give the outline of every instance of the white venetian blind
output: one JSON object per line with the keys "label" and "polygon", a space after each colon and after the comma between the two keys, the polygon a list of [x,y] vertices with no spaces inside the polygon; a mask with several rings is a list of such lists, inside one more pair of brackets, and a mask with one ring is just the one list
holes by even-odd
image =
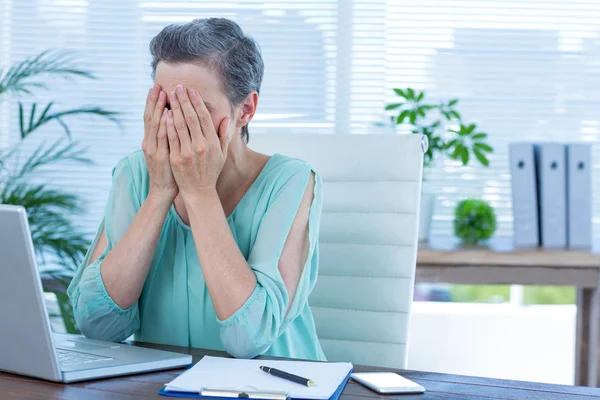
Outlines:
{"label": "white venetian blind", "polygon": [[[486,198],[495,207],[499,219],[498,234],[512,234],[511,195],[507,148],[508,142],[521,140],[598,141],[600,117],[597,109],[600,98],[600,1],[539,0],[457,1],[422,0],[415,2],[401,0],[388,2],[386,25],[387,29],[386,77],[387,87],[410,86],[424,90],[435,99],[460,98],[459,108],[465,118],[474,121],[487,133],[495,150],[489,169],[476,166],[464,168],[450,161],[441,164],[429,174],[429,184],[439,194],[436,206],[436,215],[432,230],[436,233],[451,233],[451,220],[457,199],[467,196]],[[598,237],[600,220],[599,163],[594,164],[594,233]],[[599,160],[598,150],[594,149],[594,160]]]}
{"label": "white venetian blind", "polygon": [[[600,5],[597,1],[479,0],[311,0],[298,1],[54,0],[0,0],[0,63],[5,66],[48,48],[77,50],[83,65],[98,75],[99,81],[52,82],[52,92],[35,96],[36,101],[56,100],[59,107],[93,104],[122,112],[123,128],[119,130],[112,123],[96,119],[72,121],[73,136],[89,147],[89,156],[97,163],[90,167],[67,165],[50,168],[44,177],[85,197],[87,212],[80,225],[91,232],[99,222],[110,183],[110,170],[119,159],[139,147],[142,136],[141,114],[150,79],[148,42],[163,26],[199,17],[220,16],[234,19],[261,44],[266,69],[258,114],[250,126],[250,133],[267,132],[289,133],[318,132],[326,134],[367,134],[381,132],[372,123],[382,120],[384,104],[393,101],[392,87],[409,87],[425,91],[432,100],[460,98],[459,109],[466,119],[477,123],[489,136],[490,143],[495,149],[489,169],[478,166],[461,167],[450,161],[440,162],[428,175],[428,185],[438,193],[433,234],[450,234],[452,213],[456,201],[465,196],[487,198],[496,209],[499,218],[498,235],[510,235],[512,228],[510,192],[506,145],[513,140],[597,140],[600,124],[597,105],[600,98]],[[10,100],[0,110],[0,145],[16,140],[16,109]],[[60,126],[52,126],[36,134],[29,147],[39,140],[60,135]],[[595,188],[595,233],[600,235],[600,195]]]}

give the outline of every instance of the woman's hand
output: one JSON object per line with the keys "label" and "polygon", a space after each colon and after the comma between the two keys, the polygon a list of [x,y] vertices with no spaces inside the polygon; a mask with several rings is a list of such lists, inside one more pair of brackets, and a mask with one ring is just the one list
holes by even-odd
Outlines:
{"label": "woman's hand", "polygon": [[174,176],[184,201],[189,198],[207,193],[215,194],[217,180],[225,163],[230,136],[228,130],[230,118],[224,118],[220,123],[217,131],[213,125],[211,116],[199,94],[192,90],[188,93],[180,84],[171,95],[170,101],[171,109],[168,113],[167,122],[167,130],[170,149],[170,159]]}
{"label": "woman's hand", "polygon": [[155,85],[149,92],[146,103],[144,115],[144,138],[142,144],[142,149],[144,153],[150,178],[150,188],[149,195],[157,196],[166,201],[172,202],[178,194],[179,190],[172,173],[169,156],[169,148],[167,136],[167,116],[166,103],[167,95],[159,86]]}

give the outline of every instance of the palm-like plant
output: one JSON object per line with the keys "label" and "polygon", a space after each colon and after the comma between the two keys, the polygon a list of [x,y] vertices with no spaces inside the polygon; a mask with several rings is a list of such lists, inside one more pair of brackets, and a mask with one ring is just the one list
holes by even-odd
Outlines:
{"label": "palm-like plant", "polygon": [[[72,218],[83,213],[78,196],[52,187],[47,184],[32,184],[30,178],[39,170],[48,165],[64,162],[90,164],[91,160],[85,156],[86,149],[73,139],[67,121],[71,117],[90,115],[109,119],[118,124],[118,113],[98,107],[79,107],[55,112],[54,101],[42,106],[33,101],[28,108],[19,99],[33,95],[33,90],[48,90],[47,85],[39,78],[56,77],[70,80],[75,78],[96,79],[93,74],[77,67],[73,53],[47,50],[34,57],[28,58],[7,69],[0,69],[0,101],[11,94],[18,100],[20,140],[15,144],[0,150],[0,203],[19,205],[26,207],[33,241],[40,263],[45,267],[42,273],[45,282],[54,282],[45,289],[56,293],[67,332],[77,332],[72,313],[72,309],[64,290],[71,279],[76,268],[81,263],[90,240],[73,222]],[[59,123],[67,136],[48,143],[43,143],[29,155],[23,155],[22,146],[31,134],[52,123]],[[19,160],[25,158],[24,163]]]}

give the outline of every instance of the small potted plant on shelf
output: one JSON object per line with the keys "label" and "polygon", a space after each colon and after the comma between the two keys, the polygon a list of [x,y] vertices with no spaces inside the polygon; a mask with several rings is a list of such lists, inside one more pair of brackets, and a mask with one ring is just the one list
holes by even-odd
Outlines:
{"label": "small potted plant on shelf", "polygon": [[[421,134],[427,137],[429,144],[428,148],[424,155],[424,177],[426,181],[426,171],[433,166],[435,161],[444,157],[456,160],[464,166],[475,160],[486,168],[489,164],[488,155],[493,149],[486,140],[488,135],[480,131],[476,124],[463,121],[461,114],[457,110],[458,99],[451,99],[446,102],[427,102],[425,92],[409,88],[403,89],[397,88],[393,90],[398,97],[399,101],[386,105],[385,110],[394,112],[390,117],[392,125],[398,130],[405,130],[413,134]],[[435,201],[435,195],[424,190],[422,194],[421,211],[419,225],[419,240],[427,239]]]}
{"label": "small potted plant on shelf", "polygon": [[464,199],[458,203],[455,209],[454,230],[455,235],[465,244],[475,244],[488,239],[493,235],[496,229],[496,218],[494,210],[488,202],[478,199]]}

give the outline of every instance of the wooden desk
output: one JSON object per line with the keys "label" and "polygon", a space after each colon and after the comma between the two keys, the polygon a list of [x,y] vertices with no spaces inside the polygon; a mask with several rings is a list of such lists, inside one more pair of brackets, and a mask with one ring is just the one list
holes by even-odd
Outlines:
{"label": "wooden desk", "polygon": [[[422,395],[380,396],[351,380],[346,387],[341,398],[347,400],[368,400],[390,398],[401,400],[473,400],[477,399],[516,400],[555,400],[596,399],[600,400],[600,389],[583,387],[564,386],[451,375],[410,371],[397,371],[408,378],[417,382],[426,388],[427,392]],[[167,382],[176,377],[182,370],[160,372],[64,385],[46,382],[13,375],[0,373],[0,400],[38,400],[42,399],[65,400],[108,400],[168,399],[157,394],[158,390]],[[180,348],[169,346],[143,345],[149,347],[170,350],[193,355],[196,362],[206,354],[222,356],[222,353],[197,349]],[[373,371],[377,368],[356,366],[355,371]]]}
{"label": "wooden desk", "polygon": [[511,238],[496,238],[487,245],[473,246],[461,246],[456,239],[448,238],[431,238],[428,243],[420,243],[418,252],[416,276],[417,283],[430,282],[442,282],[460,284],[508,284],[531,285],[557,285],[577,287],[576,385],[596,386],[600,383],[599,373],[600,311],[600,248],[589,251],[534,249],[515,249]]}

